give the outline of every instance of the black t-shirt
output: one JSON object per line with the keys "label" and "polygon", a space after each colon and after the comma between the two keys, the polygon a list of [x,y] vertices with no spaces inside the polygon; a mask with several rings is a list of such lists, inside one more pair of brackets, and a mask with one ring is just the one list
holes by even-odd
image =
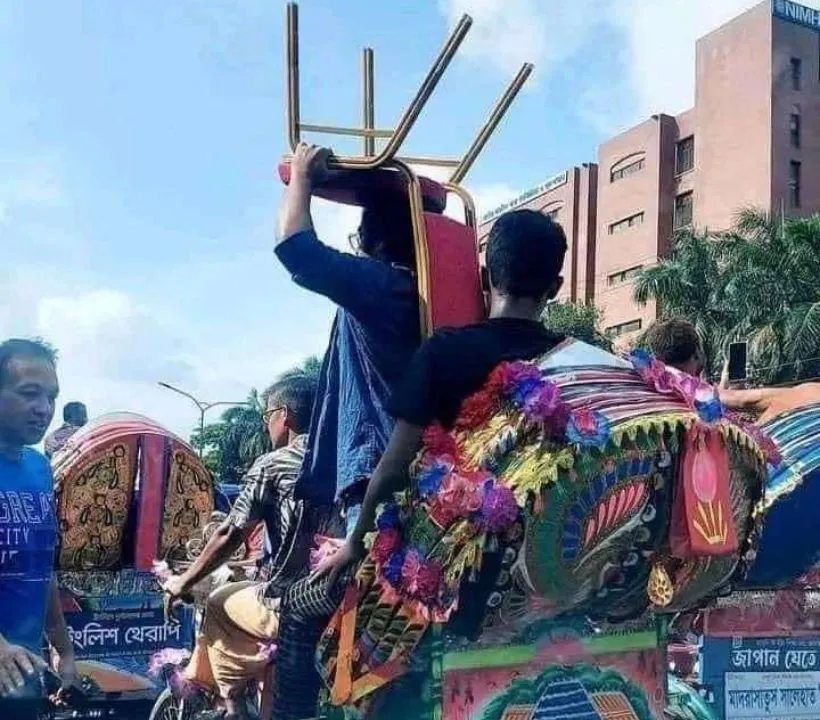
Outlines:
{"label": "black t-shirt", "polygon": [[514,318],[496,318],[462,328],[439,331],[423,344],[413,357],[408,370],[388,401],[388,410],[395,418],[419,426],[426,426],[436,420],[448,429],[452,428],[464,400],[481,388],[495,367],[504,361],[529,360],[536,358],[559,344],[564,338],[553,333],[536,321]]}

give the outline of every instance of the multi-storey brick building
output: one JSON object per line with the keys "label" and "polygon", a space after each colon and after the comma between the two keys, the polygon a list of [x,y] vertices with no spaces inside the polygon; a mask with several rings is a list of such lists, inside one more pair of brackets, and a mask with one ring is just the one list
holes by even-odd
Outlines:
{"label": "multi-storey brick building", "polygon": [[632,295],[634,277],[640,269],[652,264],[671,251],[675,231],[689,227],[714,230],[730,228],[737,211],[748,206],[793,214],[806,214],[820,210],[820,12],[786,0],[767,0],[697,41],[694,108],[675,117],[660,113],[600,145],[597,162],[574,167],[483,218],[479,235],[484,238],[498,212],[513,206],[534,208],[554,215],[566,230],[569,244],[562,298],[596,303],[603,311],[606,330],[615,338],[644,328],[657,315],[654,305],[637,306]]}

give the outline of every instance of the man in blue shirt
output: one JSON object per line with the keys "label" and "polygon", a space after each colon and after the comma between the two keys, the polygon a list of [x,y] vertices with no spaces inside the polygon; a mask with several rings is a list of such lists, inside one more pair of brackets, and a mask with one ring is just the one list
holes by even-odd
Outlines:
{"label": "man in blue shirt", "polygon": [[378,463],[395,424],[385,407],[391,386],[400,378],[420,341],[418,295],[415,274],[414,245],[408,198],[395,193],[373,195],[363,210],[359,233],[359,252],[357,256],[337,251],[321,243],[314,231],[310,210],[314,185],[326,178],[329,150],[299,145],[291,163],[291,177],[281,215],[276,254],[297,284],[334,302],[338,307],[320,377],[309,435],[310,441],[296,495],[315,508],[340,503],[348,528],[355,526],[356,510],[364,495],[364,485]]}
{"label": "man in blue shirt", "polygon": [[[50,465],[44,456],[28,446],[41,442],[53,417],[58,389],[54,352],[43,343],[27,340],[8,340],[0,345],[0,709],[12,698],[36,686],[38,675],[46,668],[42,658],[43,640],[47,637],[58,658],[55,669],[61,676],[64,688],[72,686],[76,678],[73,648],[62,611],[54,575],[54,555],[57,542],[57,524],[54,510],[53,481]],[[13,717],[21,717],[19,707]]]}
{"label": "man in blue shirt", "polygon": [[[415,265],[413,235],[408,198],[399,194],[371,196],[363,209],[359,233],[359,256],[344,254],[324,245],[317,239],[310,212],[313,188],[326,177],[329,150],[299,145],[291,162],[291,176],[282,211],[276,254],[298,285],[331,299],[338,308],[322,370],[309,435],[309,446],[296,492],[318,518],[321,509],[338,502],[349,533],[356,525],[366,486],[392,434],[394,421],[385,408],[391,387],[402,377],[420,340],[418,294],[413,269]],[[276,668],[277,684],[290,687],[308,684],[308,695],[318,693],[318,676],[315,671],[304,673],[304,656],[310,657],[324,625],[321,609],[332,600],[319,583],[314,596],[305,599],[320,608],[309,624],[294,616],[301,609],[282,602]],[[303,717],[287,704],[299,698],[277,695],[274,718]]]}

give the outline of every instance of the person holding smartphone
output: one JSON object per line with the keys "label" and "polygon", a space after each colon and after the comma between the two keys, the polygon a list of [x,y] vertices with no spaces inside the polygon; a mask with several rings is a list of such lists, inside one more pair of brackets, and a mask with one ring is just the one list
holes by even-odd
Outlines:
{"label": "person holding smartphone", "polygon": [[[732,387],[733,382],[745,375],[745,354],[741,349],[746,343],[732,343],[736,348],[730,355],[724,368],[718,389],[721,402],[729,409],[754,415],[758,424],[763,424],[783,413],[811,404],[820,403],[820,383],[813,382],[787,387],[738,388]],[[673,318],[654,323],[647,335],[650,349],[657,359],[672,367],[695,376],[701,376],[705,369],[707,360],[699,334],[693,324],[681,318]]]}

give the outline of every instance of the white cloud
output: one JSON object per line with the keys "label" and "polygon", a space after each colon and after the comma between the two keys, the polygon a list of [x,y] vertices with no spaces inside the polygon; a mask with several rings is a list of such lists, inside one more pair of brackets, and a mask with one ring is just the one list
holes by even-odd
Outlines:
{"label": "white cloud", "polygon": [[57,163],[54,159],[43,157],[41,158],[29,158],[25,162],[11,163],[0,163],[0,210],[0,226],[11,219],[15,213],[33,210],[40,212],[63,209],[69,204]]}
{"label": "white cloud", "polygon": [[483,65],[487,63],[506,74],[515,73],[524,62],[536,63],[536,72],[550,74],[558,64],[574,54],[592,33],[598,21],[597,11],[607,6],[605,0],[575,0],[571,3],[548,0],[439,0],[439,6],[451,29],[464,13],[473,17],[473,25],[462,49],[464,56]]}
{"label": "white cloud", "polygon": [[477,214],[479,219],[484,215],[519,195],[521,191],[509,185],[502,183],[497,183],[477,187],[471,192],[476,208]]}
{"label": "white cloud", "polygon": [[695,50],[696,40],[748,9],[759,4],[758,0],[633,0],[617,0],[612,4],[611,21],[626,37],[627,51],[626,81],[634,93],[634,112],[639,118],[657,112],[675,114],[687,109],[694,104]]}
{"label": "white cloud", "polygon": [[[49,293],[49,283],[0,284],[0,303],[9,314],[0,313],[0,338],[12,336],[41,336],[54,345],[59,351],[58,373],[62,390],[60,403],[77,399],[86,403],[92,416],[115,411],[128,411],[146,415],[186,438],[198,420],[198,412],[191,402],[158,386],[160,380],[179,387],[206,402],[244,400],[251,387],[262,388],[280,372],[304,360],[307,355],[322,348],[326,339],[308,334],[286,343],[272,334],[262,333],[249,338],[222,328],[208,328],[204,334],[189,331],[171,318],[167,308],[150,306],[117,289],[105,288],[56,295]],[[220,413],[218,407],[207,418],[212,421]]]}
{"label": "white cloud", "polygon": [[[579,117],[603,133],[612,133],[658,112],[675,114],[690,108],[694,103],[695,45],[697,39],[757,4],[761,0],[577,0],[572,3],[556,0],[439,0],[439,7],[451,28],[465,11],[474,17],[474,26],[463,49],[464,56],[482,69],[490,65],[509,74],[525,61],[535,62],[539,77],[561,74],[566,68],[565,61],[577,54],[573,67],[575,92],[565,101],[575,104]],[[804,0],[805,4],[820,8],[820,0]]]}

